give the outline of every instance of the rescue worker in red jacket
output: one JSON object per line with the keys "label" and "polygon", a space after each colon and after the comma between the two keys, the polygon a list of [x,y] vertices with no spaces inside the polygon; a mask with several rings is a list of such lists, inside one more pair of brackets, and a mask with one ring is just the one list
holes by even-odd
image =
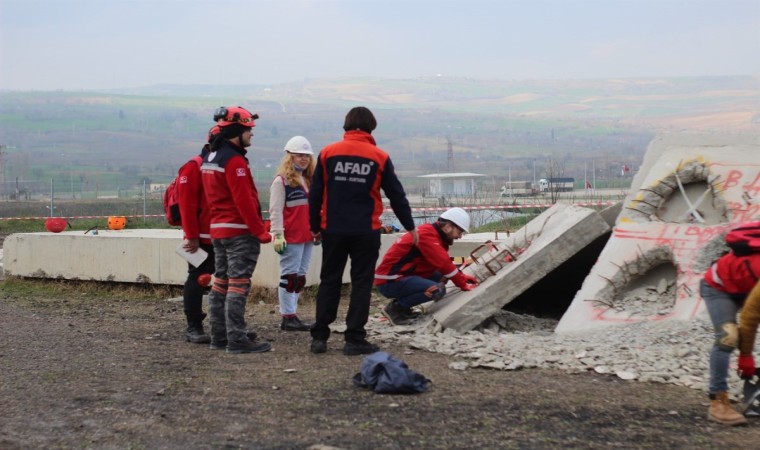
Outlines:
{"label": "rescue worker in red jacket", "polygon": [[[728,396],[728,372],[731,355],[740,343],[737,316],[749,293],[757,283],[760,272],[760,252],[740,257],[731,251],[720,258],[707,270],[700,284],[700,293],[704,301],[715,330],[715,341],[710,354],[710,369],[709,396],[711,400],[708,412],[708,420],[729,426],[746,424],[746,418],[731,406]],[[747,355],[742,354],[739,361],[740,367],[748,365]]]}
{"label": "rescue worker in red jacket", "polygon": [[206,202],[201,179],[201,169],[202,159],[208,154],[212,140],[217,136],[220,130],[217,125],[209,129],[207,143],[203,147],[200,154],[191,159],[180,168],[178,178],[178,198],[183,234],[183,248],[190,253],[196,253],[199,248],[207,252],[209,256],[197,267],[188,262],[188,276],[184,285],[183,294],[183,307],[187,322],[187,327],[185,335],[188,342],[206,344],[210,342],[210,337],[204,332],[203,320],[206,316],[202,307],[204,293],[214,270],[214,253],[209,230],[210,224],[210,210]]}
{"label": "rescue worker in red jacket", "polygon": [[213,142],[209,153],[204,157],[202,167],[202,180],[206,198],[211,210],[210,232],[215,254],[215,268],[214,281],[209,298],[209,311],[211,330],[211,349],[226,349],[230,353],[255,353],[268,351],[271,347],[270,343],[252,341],[247,334],[245,318],[246,299],[251,287],[251,279],[259,256],[261,243],[271,243],[272,237],[265,229],[256,187],[246,156],[253,134],[254,120],[259,118],[240,106],[220,108],[215,117],[219,117],[220,134]]}
{"label": "rescue worker in red jacket", "polygon": [[366,340],[365,324],[368,320],[374,271],[379,254],[381,226],[380,217],[384,208],[381,196],[381,188],[397,218],[416,242],[417,235],[408,200],[388,154],[377,146],[372,134],[377,125],[374,115],[365,107],[354,107],[346,114],[343,128],[345,132],[343,140],[324,147],[318,157],[309,200],[311,232],[317,242],[322,241],[322,263],[316,303],[316,320],[311,330],[311,353],[326,353],[330,330],[329,325],[336,319],[340,299],[343,273],[349,256],[351,260],[351,291],[346,323],[344,354],[353,355],[375,353],[379,348]]}
{"label": "rescue worker in red jacket", "polygon": [[407,325],[419,316],[411,308],[424,302],[441,300],[446,295],[446,282],[450,280],[463,291],[470,291],[478,284],[476,278],[462,272],[452,263],[448,251],[454,240],[459,239],[469,230],[470,217],[464,209],[456,207],[443,212],[435,223],[418,226],[418,243],[414,246],[411,236],[407,233],[397,240],[389,249],[375,272],[375,285],[381,294],[393,300],[384,308],[383,314],[393,325]]}

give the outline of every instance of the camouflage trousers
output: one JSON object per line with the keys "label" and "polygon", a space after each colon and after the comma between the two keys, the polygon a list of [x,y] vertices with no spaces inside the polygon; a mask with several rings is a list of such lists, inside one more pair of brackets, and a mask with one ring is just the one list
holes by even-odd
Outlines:
{"label": "camouflage trousers", "polygon": [[251,278],[255,269],[260,251],[260,241],[251,234],[229,238],[213,240],[216,267],[214,283],[210,293],[208,310],[210,320],[212,341],[217,342],[227,340],[231,342],[243,340],[246,334],[245,309],[247,296],[250,291]]}

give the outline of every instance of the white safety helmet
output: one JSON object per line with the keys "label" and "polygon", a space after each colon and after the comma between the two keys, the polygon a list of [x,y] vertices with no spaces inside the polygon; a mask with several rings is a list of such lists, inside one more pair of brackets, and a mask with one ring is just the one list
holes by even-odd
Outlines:
{"label": "white safety helmet", "polygon": [[449,221],[453,223],[466,232],[469,232],[470,218],[467,212],[463,209],[458,207],[454,207],[449,209],[440,215],[439,219],[444,219]]}
{"label": "white safety helmet", "polygon": [[283,150],[290,153],[300,154],[304,154],[313,155],[312,147],[310,143],[305,137],[301,136],[295,136],[290,139],[286,144]]}

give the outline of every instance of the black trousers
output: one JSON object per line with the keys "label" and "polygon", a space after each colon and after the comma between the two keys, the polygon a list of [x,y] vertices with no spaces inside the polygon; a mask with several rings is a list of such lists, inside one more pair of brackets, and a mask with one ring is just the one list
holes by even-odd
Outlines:
{"label": "black trousers", "polygon": [[347,329],[344,336],[347,342],[357,342],[366,338],[365,326],[368,320],[372,287],[373,285],[375,268],[379,254],[380,244],[380,232],[353,236],[329,234],[322,232],[322,262],[319,285],[316,302],[316,320],[311,330],[311,335],[313,339],[327,340],[330,335],[329,325],[336,320],[340,300],[343,274],[348,258],[352,259],[350,272],[351,284],[350,302],[346,318]]}
{"label": "black trousers", "polygon": [[198,268],[188,263],[188,276],[184,285],[183,294],[183,306],[188,324],[202,321],[204,317],[203,312],[203,295],[209,289],[199,285],[197,279],[200,274],[213,274],[215,271],[215,257],[213,245],[201,243],[199,247],[209,253],[208,256]]}

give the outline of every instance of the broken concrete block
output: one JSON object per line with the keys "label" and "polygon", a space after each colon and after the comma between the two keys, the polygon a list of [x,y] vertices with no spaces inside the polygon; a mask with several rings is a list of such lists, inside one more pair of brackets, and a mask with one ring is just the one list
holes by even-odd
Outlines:
{"label": "broken concrete block", "polygon": [[[483,281],[474,291],[456,293],[426,308],[444,328],[460,331],[471,330],[492,316],[500,312],[503,307],[550,272],[600,236],[609,231],[609,226],[601,216],[593,210],[565,204],[556,204],[538,216],[521,229],[502,242],[513,254],[517,255],[517,260],[507,264],[497,272]],[[478,272],[478,267],[467,267],[471,272]]]}

